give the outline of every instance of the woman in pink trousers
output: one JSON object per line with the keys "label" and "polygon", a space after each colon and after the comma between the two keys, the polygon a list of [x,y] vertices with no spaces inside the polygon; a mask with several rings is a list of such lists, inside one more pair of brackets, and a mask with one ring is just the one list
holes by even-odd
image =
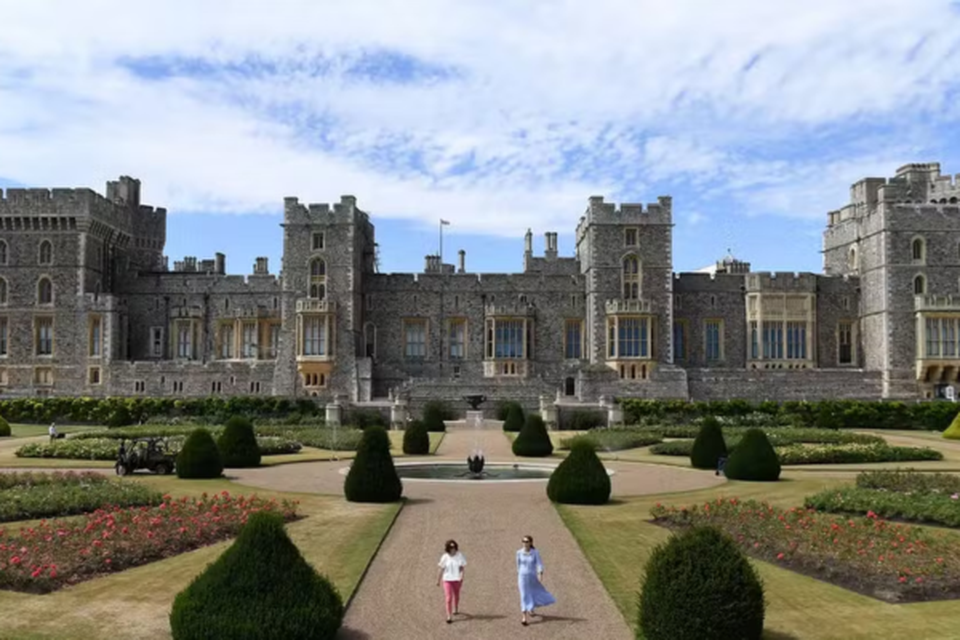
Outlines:
{"label": "woman in pink trousers", "polygon": [[452,622],[452,616],[458,614],[460,591],[463,579],[466,560],[464,556],[459,550],[457,542],[451,539],[445,543],[445,552],[440,560],[437,582],[438,587],[442,582],[445,594],[446,620],[448,624]]}

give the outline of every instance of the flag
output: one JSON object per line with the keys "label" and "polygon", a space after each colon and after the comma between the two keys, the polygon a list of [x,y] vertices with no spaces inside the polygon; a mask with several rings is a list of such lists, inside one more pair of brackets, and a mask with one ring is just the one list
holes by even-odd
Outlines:
{"label": "flag", "polygon": [[442,219],[440,219],[440,224],[443,225],[450,225],[450,222],[446,220]]}

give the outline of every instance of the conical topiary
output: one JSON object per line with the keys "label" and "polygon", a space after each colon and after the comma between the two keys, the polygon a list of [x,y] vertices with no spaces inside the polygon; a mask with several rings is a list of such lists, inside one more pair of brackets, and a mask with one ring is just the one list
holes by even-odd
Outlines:
{"label": "conical topiary", "polygon": [[646,565],[645,576],[638,604],[639,629],[646,640],[757,640],[762,637],[765,608],[763,587],[753,567],[731,539],[712,527],[699,527],[677,534],[653,550]]}
{"label": "conical topiary", "polygon": [[599,505],[608,503],[611,491],[611,483],[609,475],[596,453],[594,443],[586,438],[577,437],[570,443],[570,453],[551,474],[547,487],[547,496],[551,501],[564,504]]}
{"label": "conical topiary", "polygon": [[525,424],[525,415],[522,406],[518,403],[511,403],[507,409],[506,419],[504,420],[503,429],[506,432],[520,432]]}
{"label": "conical topiary", "polygon": [[223,464],[220,452],[211,434],[205,428],[198,428],[190,433],[177,457],[176,464],[176,470],[179,478],[188,479],[198,479],[217,478],[222,475]]}
{"label": "conical topiary", "polygon": [[543,420],[538,414],[528,414],[523,427],[520,431],[513,443],[512,448],[514,455],[528,457],[543,457],[550,456],[553,451],[553,446]]}
{"label": "conical topiary", "polygon": [[259,466],[261,461],[261,454],[251,421],[247,418],[242,416],[233,416],[226,422],[224,430],[218,439],[217,444],[220,451],[224,468],[246,468]]}
{"label": "conical topiary", "polygon": [[198,640],[212,638],[229,638],[233,640],[267,640],[334,639],[344,617],[344,605],[336,588],[307,562],[285,532],[280,515],[263,511],[252,514],[232,546],[228,549],[175,598],[170,616],[173,640]]}
{"label": "conical topiary", "polygon": [[731,479],[753,481],[778,481],[781,471],[781,466],[777,455],[765,433],[759,428],[748,429],[727,460],[724,471],[726,476]]}
{"label": "conical topiary", "polygon": [[371,426],[364,431],[357,449],[356,455],[351,465],[344,483],[344,491],[347,500],[353,502],[384,503],[398,501],[402,494],[402,484],[395,467],[390,451],[390,442],[385,430],[378,426]]}
{"label": "conical topiary", "polygon": [[0,415],[0,437],[6,437],[11,436],[12,432],[9,423]]}
{"label": "conical topiary", "polygon": [[423,414],[423,422],[428,432],[445,432],[445,426],[444,419],[446,411],[446,407],[441,402],[435,401],[428,401],[424,407]]}
{"label": "conical topiary", "polygon": [[727,455],[727,449],[719,420],[713,416],[706,416],[703,421],[699,432],[693,444],[690,458],[692,467],[700,469],[717,469],[719,457]]}
{"label": "conical topiary", "polygon": [[960,439],[960,413],[958,413],[953,420],[949,426],[942,434],[943,437],[949,439]]}
{"label": "conical topiary", "polygon": [[407,425],[403,437],[403,453],[410,455],[428,455],[430,447],[430,440],[429,433],[422,421],[415,420]]}

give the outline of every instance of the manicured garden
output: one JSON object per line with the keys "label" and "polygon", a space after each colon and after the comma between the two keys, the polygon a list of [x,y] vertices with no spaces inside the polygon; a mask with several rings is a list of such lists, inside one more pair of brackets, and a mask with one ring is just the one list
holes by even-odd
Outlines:
{"label": "manicured garden", "polygon": [[0,522],[59,517],[91,512],[105,505],[120,507],[154,506],[163,503],[163,496],[159,492],[141,484],[117,481],[95,472],[79,472],[29,473],[0,473]]}

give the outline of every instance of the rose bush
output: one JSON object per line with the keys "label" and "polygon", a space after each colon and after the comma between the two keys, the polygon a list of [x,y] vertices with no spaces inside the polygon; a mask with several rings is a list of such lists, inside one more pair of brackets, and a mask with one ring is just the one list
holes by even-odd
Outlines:
{"label": "rose bush", "polygon": [[0,588],[33,593],[47,593],[69,585],[169,557],[232,537],[241,529],[251,514],[261,511],[276,512],[288,521],[296,518],[297,502],[268,500],[257,497],[232,496],[226,491],[211,496],[172,498],[167,494],[160,505],[152,507],[100,509],[79,519],[45,521],[10,535],[0,529]]}

